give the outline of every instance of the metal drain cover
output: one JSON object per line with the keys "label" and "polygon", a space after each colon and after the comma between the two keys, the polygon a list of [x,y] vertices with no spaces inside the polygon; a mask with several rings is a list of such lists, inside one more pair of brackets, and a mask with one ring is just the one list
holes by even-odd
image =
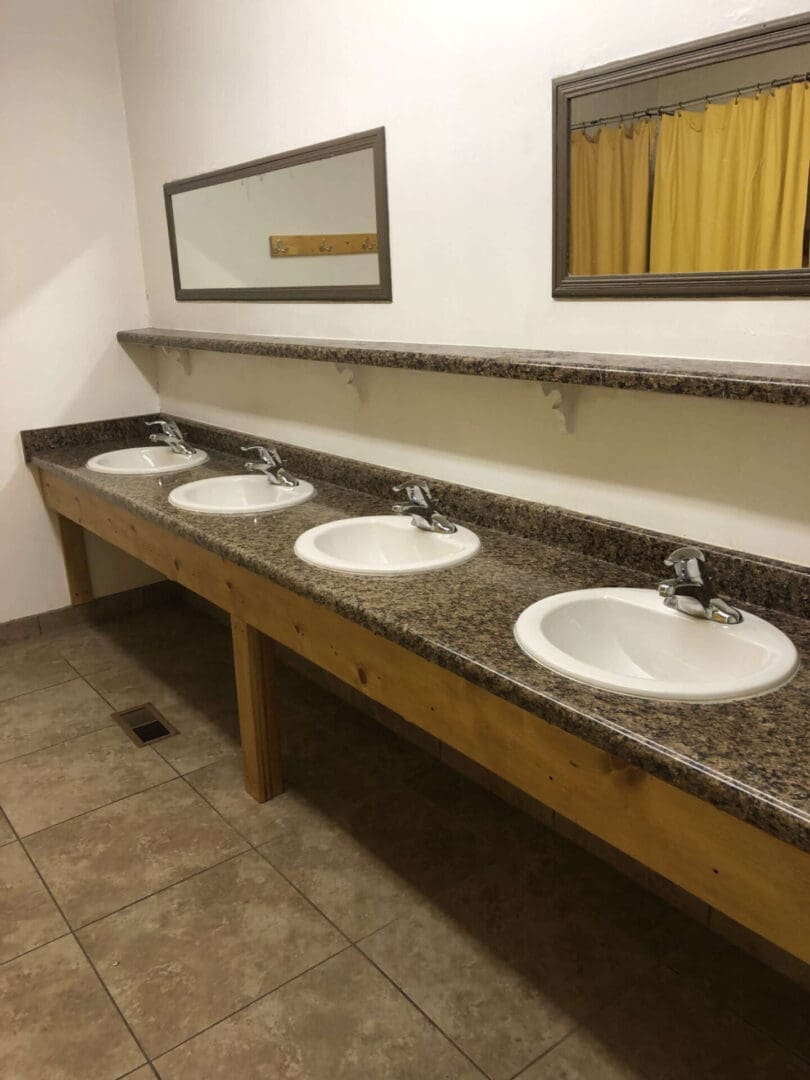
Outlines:
{"label": "metal drain cover", "polygon": [[148,702],[131,708],[112,713],[112,717],[137,746],[144,746],[177,734],[177,730],[171,725],[154,705]]}

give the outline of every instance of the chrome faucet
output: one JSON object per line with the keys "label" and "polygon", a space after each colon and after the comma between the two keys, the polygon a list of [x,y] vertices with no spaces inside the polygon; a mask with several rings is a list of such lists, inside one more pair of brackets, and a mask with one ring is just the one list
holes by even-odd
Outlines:
{"label": "chrome faucet", "polygon": [[175,453],[187,456],[193,455],[194,451],[185,440],[178,426],[173,420],[146,421],[146,426],[155,426],[161,430],[148,436],[151,442],[167,445]]}
{"label": "chrome faucet", "polygon": [[243,452],[257,451],[259,461],[245,461],[245,468],[250,471],[264,474],[268,481],[273,484],[289,487],[295,487],[299,485],[299,480],[292,476],[284,467],[278,451],[274,448],[269,449],[263,446],[241,446]]}
{"label": "chrome faucet", "polygon": [[408,499],[408,503],[396,504],[392,507],[394,513],[403,515],[407,514],[411,515],[412,524],[423,530],[447,534],[455,533],[458,529],[444,515],[438,512],[432,498],[429,486],[426,481],[411,480],[392,488],[393,493],[398,494],[404,491]]}
{"label": "chrome faucet", "polygon": [[675,577],[661,582],[658,587],[658,592],[664,599],[665,604],[685,614],[729,625],[739,624],[744,618],[741,612],[716,595],[704,553],[696,547],[684,547],[673,551],[664,561],[666,565],[674,569]]}

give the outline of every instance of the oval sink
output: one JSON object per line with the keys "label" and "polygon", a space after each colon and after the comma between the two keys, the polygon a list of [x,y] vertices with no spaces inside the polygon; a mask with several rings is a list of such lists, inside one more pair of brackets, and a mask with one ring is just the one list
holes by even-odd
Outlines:
{"label": "oval sink", "polygon": [[473,532],[459,525],[455,533],[445,534],[422,530],[413,525],[410,517],[386,515],[339,520],[308,530],[299,537],[295,545],[295,554],[307,563],[326,569],[347,573],[374,575],[395,575],[412,574],[448,568],[465,562],[474,556],[480,547],[480,541]]}
{"label": "oval sink", "polygon": [[166,445],[129,448],[106,452],[95,456],[87,461],[86,466],[90,470],[108,474],[127,475],[158,475],[182,471],[205,463],[208,459],[208,454],[201,450],[194,450],[190,456],[175,453]]}
{"label": "oval sink", "polygon": [[196,513],[213,514],[246,515],[274,512],[305,502],[314,495],[314,487],[306,481],[301,481],[294,487],[271,484],[264,475],[241,474],[204,479],[183,484],[170,492],[168,501],[177,508]]}
{"label": "oval sink", "polygon": [[798,668],[798,654],[791,640],[775,626],[747,612],[740,624],[726,626],[686,615],[665,606],[656,591],[643,589],[606,588],[576,591],[548,597],[526,608],[513,627],[516,641],[528,656],[554,671],[591,686],[644,698],[695,702],[728,701],[763,694],[788,682]]}

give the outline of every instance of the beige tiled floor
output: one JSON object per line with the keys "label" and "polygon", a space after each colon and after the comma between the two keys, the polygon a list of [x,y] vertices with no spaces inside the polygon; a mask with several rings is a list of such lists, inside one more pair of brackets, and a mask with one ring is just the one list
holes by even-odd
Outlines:
{"label": "beige tiled floor", "polygon": [[[82,625],[0,649],[0,1080],[149,1080],[468,1080],[756,1080],[810,1080],[810,1000],[801,990],[672,909],[567,840],[521,814],[293,673],[280,676],[287,792],[260,806],[243,793],[227,632],[204,616],[179,608],[143,612],[97,626]],[[181,734],[150,747],[137,749],[109,719],[109,711],[147,700],[159,705]]]}

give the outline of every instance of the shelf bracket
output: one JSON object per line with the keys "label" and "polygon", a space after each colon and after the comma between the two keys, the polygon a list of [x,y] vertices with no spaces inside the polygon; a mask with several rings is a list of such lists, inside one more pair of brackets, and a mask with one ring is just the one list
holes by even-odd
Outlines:
{"label": "shelf bracket", "polygon": [[177,348],[165,346],[160,346],[160,351],[163,357],[169,360],[173,360],[178,363],[187,376],[191,374],[191,355],[189,349],[185,348]]}
{"label": "shelf bracket", "polygon": [[555,383],[541,382],[538,385],[545,407],[557,421],[560,432],[564,434],[572,434],[573,427],[574,388]]}
{"label": "shelf bracket", "polygon": [[369,390],[367,379],[367,371],[357,365],[334,362],[334,368],[344,385],[352,388],[355,392],[360,403],[368,402]]}

